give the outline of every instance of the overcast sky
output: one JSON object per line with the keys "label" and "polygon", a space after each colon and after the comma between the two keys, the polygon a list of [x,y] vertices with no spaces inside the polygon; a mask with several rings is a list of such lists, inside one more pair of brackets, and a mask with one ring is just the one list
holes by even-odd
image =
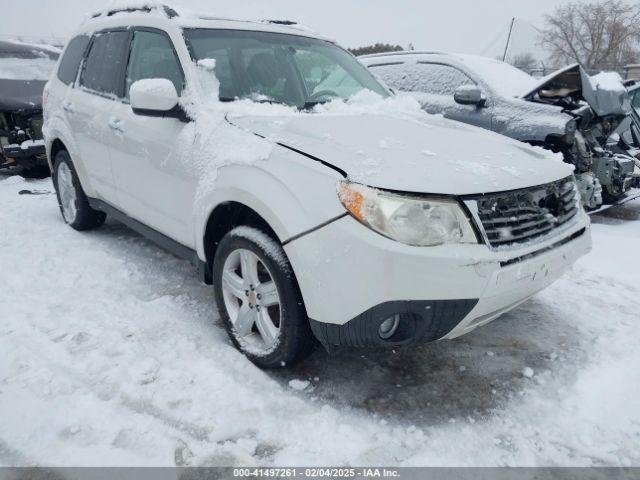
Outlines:
{"label": "overcast sky", "polygon": [[[250,19],[261,18],[293,19],[300,22],[336,40],[345,47],[356,47],[380,41],[406,46],[411,42],[418,50],[441,50],[497,56],[504,47],[511,18],[516,16],[520,21],[516,25],[513,47],[517,51],[535,50],[536,32],[530,24],[542,26],[542,16],[567,0],[445,0],[439,1],[417,0],[206,0],[174,0],[167,3],[199,11],[212,12],[219,15]],[[11,35],[67,37],[82,20],[85,13],[97,11],[110,0],[0,0],[1,23],[0,35]]]}

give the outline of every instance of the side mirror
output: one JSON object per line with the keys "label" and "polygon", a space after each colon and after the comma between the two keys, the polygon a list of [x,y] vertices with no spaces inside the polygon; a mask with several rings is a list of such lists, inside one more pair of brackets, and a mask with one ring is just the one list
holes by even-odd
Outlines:
{"label": "side mirror", "polygon": [[156,78],[152,79],[145,79],[139,80],[133,83],[130,88],[130,102],[133,112],[138,115],[161,117],[170,117],[185,120],[186,116],[183,110],[178,104],[179,98],[177,92],[173,83],[167,79]]}
{"label": "side mirror", "polygon": [[463,105],[475,105],[479,107],[483,107],[486,103],[486,99],[483,94],[479,87],[475,85],[464,85],[457,88],[454,93],[454,99],[456,103]]}

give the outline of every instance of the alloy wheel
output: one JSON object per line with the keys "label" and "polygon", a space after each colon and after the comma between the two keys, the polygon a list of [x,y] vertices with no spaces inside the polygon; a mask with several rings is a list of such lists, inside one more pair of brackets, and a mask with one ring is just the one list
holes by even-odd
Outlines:
{"label": "alloy wheel", "polygon": [[248,350],[258,354],[267,354],[276,347],[280,336],[281,308],[280,299],[275,281],[264,262],[253,252],[247,249],[238,249],[231,252],[225,261],[222,276],[222,288],[226,310],[234,329],[237,338]]}

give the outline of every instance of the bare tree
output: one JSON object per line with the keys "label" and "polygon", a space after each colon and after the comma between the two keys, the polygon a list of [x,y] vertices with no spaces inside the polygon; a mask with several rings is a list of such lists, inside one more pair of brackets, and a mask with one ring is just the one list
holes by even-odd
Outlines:
{"label": "bare tree", "polygon": [[516,55],[509,63],[518,68],[530,74],[537,66],[538,62],[533,54],[527,52]]}
{"label": "bare tree", "polygon": [[400,51],[405,50],[400,45],[396,45],[377,43],[373,45],[357,48],[348,49],[353,55],[358,56],[377,53]]}
{"label": "bare tree", "polygon": [[638,60],[638,41],[640,37],[640,6],[621,0],[606,0],[591,3],[573,2],[557,7],[553,14],[545,16],[546,27],[541,33],[541,43],[550,50],[554,61],[563,63],[578,62],[588,69],[610,68]]}

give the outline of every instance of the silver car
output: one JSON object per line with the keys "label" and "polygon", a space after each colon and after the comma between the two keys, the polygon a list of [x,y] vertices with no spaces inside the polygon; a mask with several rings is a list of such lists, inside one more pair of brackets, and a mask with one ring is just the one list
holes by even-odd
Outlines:
{"label": "silver car", "polygon": [[635,183],[633,160],[629,156],[612,152],[607,147],[607,139],[630,112],[629,98],[621,83],[610,80],[598,83],[598,77],[589,77],[579,65],[571,65],[543,79],[537,79],[506,63],[489,58],[471,55],[436,53],[395,52],[360,57],[361,61],[393,89],[411,93],[429,114],[443,114],[447,118],[482,127],[524,142],[562,153],[565,161],[574,165],[584,204],[591,209],[599,207],[604,201],[615,202]]}

